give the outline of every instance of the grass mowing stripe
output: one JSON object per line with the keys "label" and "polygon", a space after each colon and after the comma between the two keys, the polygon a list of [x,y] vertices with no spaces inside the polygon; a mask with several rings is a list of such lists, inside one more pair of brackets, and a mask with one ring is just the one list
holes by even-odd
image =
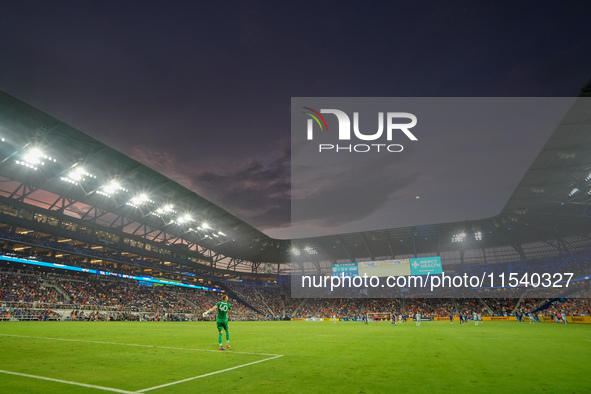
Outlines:
{"label": "grass mowing stripe", "polygon": [[[166,349],[173,350],[185,350],[190,351],[209,352],[220,353],[220,350],[202,349],[187,348],[173,347],[169,347],[149,345],[134,344],[122,343],[99,341],[93,341],[50,337],[28,336],[5,334],[0,334],[0,336],[9,337],[24,338],[35,339],[54,340],[58,341],[79,342],[83,343],[104,344],[112,345],[129,346],[148,348]],[[230,351],[226,353],[229,354],[257,355],[264,356],[283,356],[276,354],[256,353],[248,352]]]}
{"label": "grass mowing stripe", "polygon": [[178,384],[187,382],[206,377],[222,373],[252,365],[279,358],[284,356],[282,355],[276,355],[276,356],[261,360],[221,370],[189,378],[174,382],[140,390],[137,391],[137,393],[141,393],[158,389],[167,387]]}
{"label": "grass mowing stripe", "polygon": [[3,370],[0,370],[0,373],[24,377],[37,379],[49,381],[66,384],[79,386],[87,388],[92,388],[104,391],[109,391],[113,392],[129,394],[135,392],[122,390],[114,388],[107,387],[88,384],[57,379],[46,377],[34,375],[15,372]]}

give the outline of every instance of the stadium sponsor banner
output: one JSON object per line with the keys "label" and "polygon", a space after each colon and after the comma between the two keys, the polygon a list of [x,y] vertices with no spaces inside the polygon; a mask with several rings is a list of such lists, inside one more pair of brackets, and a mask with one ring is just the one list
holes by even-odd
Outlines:
{"label": "stadium sponsor banner", "polygon": [[571,317],[567,316],[567,322],[577,324],[591,324],[591,316],[573,316]]}
{"label": "stadium sponsor banner", "polygon": [[516,318],[513,316],[491,316],[493,317],[487,316],[483,316],[482,319],[482,321],[516,321]]}
{"label": "stadium sponsor banner", "polygon": [[[556,319],[553,319],[549,316],[539,316],[539,318],[541,322],[550,323],[553,321],[556,321]],[[568,322],[568,319],[567,320]]]}
{"label": "stadium sponsor banner", "polygon": [[[567,323],[576,324],[591,324],[591,317],[589,316],[567,316]],[[557,323],[556,317],[554,320],[549,316],[540,316],[540,321],[546,323],[552,323],[553,321]]]}
{"label": "stadium sponsor banner", "polygon": [[[437,321],[448,321],[449,323],[449,316],[447,317],[434,317],[434,320]],[[459,317],[453,317],[453,321],[458,321],[460,320]]]}
{"label": "stadium sponsor banner", "polygon": [[304,318],[291,318],[291,321],[305,321],[308,319]]}
{"label": "stadium sponsor banner", "polygon": [[323,321],[323,319],[321,318],[307,318],[306,321]]}
{"label": "stadium sponsor banner", "polygon": [[432,256],[434,257],[420,258],[414,258],[410,259],[410,267],[411,275],[443,274],[440,256]]}
{"label": "stadium sponsor banner", "polygon": [[[334,321],[334,319],[332,318],[323,318],[322,321],[330,321],[330,322]],[[335,319],[338,321],[340,321],[340,320],[339,318]]]}

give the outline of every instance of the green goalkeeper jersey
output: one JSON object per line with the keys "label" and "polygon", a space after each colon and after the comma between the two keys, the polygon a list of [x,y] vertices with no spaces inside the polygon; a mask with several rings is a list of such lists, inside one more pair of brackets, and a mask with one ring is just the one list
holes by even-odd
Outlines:
{"label": "green goalkeeper jersey", "polygon": [[221,301],[216,304],[217,308],[217,321],[227,321],[228,317],[227,315],[229,310],[231,310],[231,305],[227,302]]}

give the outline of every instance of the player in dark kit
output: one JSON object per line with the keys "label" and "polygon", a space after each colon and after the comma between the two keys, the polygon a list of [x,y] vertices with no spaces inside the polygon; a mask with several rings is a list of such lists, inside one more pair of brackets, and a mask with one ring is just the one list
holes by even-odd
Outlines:
{"label": "player in dark kit", "polygon": [[230,340],[229,330],[228,323],[228,313],[231,309],[231,305],[227,302],[228,298],[227,294],[222,296],[222,301],[218,303],[207,311],[203,313],[204,317],[209,313],[216,309],[217,309],[216,323],[218,331],[219,350],[224,350],[222,340],[222,330],[226,331],[226,348],[230,348],[229,340]]}

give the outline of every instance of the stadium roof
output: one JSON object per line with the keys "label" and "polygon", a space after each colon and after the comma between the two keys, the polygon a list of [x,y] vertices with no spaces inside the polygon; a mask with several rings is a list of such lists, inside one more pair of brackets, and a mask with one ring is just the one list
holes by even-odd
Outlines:
{"label": "stadium roof", "polygon": [[214,253],[249,261],[276,261],[276,257],[264,255],[266,245],[273,246],[277,250],[278,243],[271,244],[266,235],[216,205],[159,173],[48,115],[0,91],[0,177],[4,178],[0,195],[28,202],[75,218],[92,221],[112,229],[145,236],[169,243],[194,243]]}
{"label": "stadium roof", "polygon": [[[451,261],[522,259],[550,255],[591,246],[591,98],[578,99],[536,158],[500,214],[490,218],[461,222],[361,232],[293,240],[276,240],[172,180],[50,116],[0,91],[0,175],[3,185],[0,189],[0,197],[23,201],[82,220],[88,220],[117,231],[140,235],[157,241],[197,245],[215,258],[225,256],[239,263],[305,263],[318,267],[321,261],[352,261],[385,259],[409,256],[439,255]],[[581,97],[591,96],[591,81],[581,91]]]}

